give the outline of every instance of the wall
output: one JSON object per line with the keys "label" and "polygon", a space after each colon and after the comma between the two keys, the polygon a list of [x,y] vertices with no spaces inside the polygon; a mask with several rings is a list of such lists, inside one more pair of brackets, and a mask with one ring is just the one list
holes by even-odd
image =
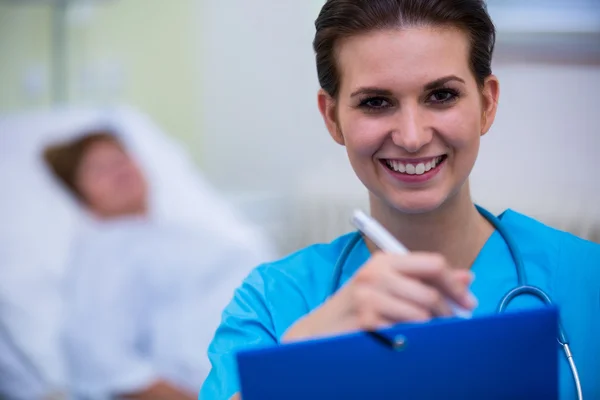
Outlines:
{"label": "wall", "polygon": [[[68,104],[101,106],[119,103],[131,104],[147,113],[164,129],[187,144],[194,157],[198,159],[200,146],[199,81],[201,70],[198,65],[198,54],[194,52],[198,38],[197,8],[199,2],[195,0],[106,0],[99,2],[78,2],[68,10],[66,21],[68,40]],[[0,66],[0,113],[50,105],[51,20],[52,16],[50,5],[13,5],[0,4],[0,52],[2,59]],[[38,67],[29,74],[45,83],[38,100],[32,101],[24,95],[22,81],[32,65]]]}
{"label": "wall", "polygon": [[522,190],[529,192],[535,187],[549,194],[561,196],[568,203],[570,194],[595,196],[596,204],[600,198],[600,182],[597,178],[596,149],[600,148],[600,130],[598,126],[598,106],[595,98],[600,86],[600,65],[575,65],[507,63],[500,61],[493,68],[501,83],[501,95],[497,118],[490,133],[482,139],[482,147],[472,180],[480,186],[496,185],[513,193]]}
{"label": "wall", "polygon": [[195,43],[197,39],[195,13],[196,2],[192,0],[167,1],[161,0],[114,0],[99,4],[87,19],[83,15],[81,23],[72,22],[70,31],[72,52],[71,65],[74,72],[71,77],[70,97],[74,103],[102,103],[118,101],[134,105],[151,115],[160,126],[189,145],[192,152],[197,155],[200,144],[198,131],[199,117],[195,105],[198,101],[197,81],[201,72],[196,64]]}
{"label": "wall", "polygon": [[201,13],[203,46],[200,52],[203,56],[202,106],[204,110],[203,127],[203,167],[216,183],[228,189],[245,190],[268,190],[292,185],[302,171],[334,155],[343,156],[343,150],[334,144],[325,130],[316,106],[317,80],[311,43],[313,34],[312,28],[318,9],[314,2],[293,0],[228,0],[205,0]]}
{"label": "wall", "polygon": [[[14,111],[31,107],[41,107],[50,103],[50,93],[43,88],[49,76],[47,72],[47,65],[51,52],[51,45],[49,36],[51,15],[49,8],[43,5],[16,6],[0,2],[0,111]],[[41,91],[36,90],[41,87]]]}

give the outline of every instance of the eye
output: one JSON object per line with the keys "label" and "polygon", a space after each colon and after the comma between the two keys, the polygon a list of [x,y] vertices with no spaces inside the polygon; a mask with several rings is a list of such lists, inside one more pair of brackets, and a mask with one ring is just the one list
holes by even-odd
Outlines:
{"label": "eye", "polygon": [[445,104],[453,101],[457,99],[460,93],[452,89],[440,89],[431,93],[431,94],[428,100],[429,101],[435,104]]}
{"label": "eye", "polygon": [[360,103],[359,107],[374,111],[379,110],[385,109],[391,107],[391,103],[386,99],[382,97],[373,97],[362,100]]}

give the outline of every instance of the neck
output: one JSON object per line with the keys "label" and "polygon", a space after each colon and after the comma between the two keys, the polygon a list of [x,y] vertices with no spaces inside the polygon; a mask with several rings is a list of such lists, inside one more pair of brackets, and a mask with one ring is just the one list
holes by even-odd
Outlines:
{"label": "neck", "polygon": [[[468,182],[460,191],[437,209],[431,212],[416,214],[408,214],[400,212],[371,195],[371,214],[377,220],[393,235],[412,252],[433,252],[441,254],[453,266],[459,268],[470,268],[479,253],[492,233],[494,229],[488,221],[480,215],[470,197]],[[367,245],[371,251],[375,250],[375,246],[368,240]]]}
{"label": "neck", "polygon": [[143,219],[148,217],[149,213],[146,204],[138,206],[109,212],[101,210],[96,209],[92,209],[92,213],[96,216],[97,219],[108,221],[109,220],[116,220],[126,218],[138,218]]}

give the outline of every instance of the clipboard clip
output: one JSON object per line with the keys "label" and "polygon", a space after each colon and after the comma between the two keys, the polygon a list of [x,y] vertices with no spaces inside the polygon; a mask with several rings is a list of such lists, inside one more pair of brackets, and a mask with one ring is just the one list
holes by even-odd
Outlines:
{"label": "clipboard clip", "polygon": [[391,350],[396,351],[402,351],[406,348],[407,344],[407,338],[403,335],[397,335],[393,338],[389,338],[382,334],[378,332],[374,331],[367,331],[367,334],[376,341]]}

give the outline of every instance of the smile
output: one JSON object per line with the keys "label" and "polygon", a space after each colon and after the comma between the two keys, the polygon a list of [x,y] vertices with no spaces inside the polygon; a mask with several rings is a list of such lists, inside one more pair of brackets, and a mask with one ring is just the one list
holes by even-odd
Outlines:
{"label": "smile", "polygon": [[390,170],[399,173],[407,175],[423,175],[431,171],[435,170],[447,159],[447,155],[443,155],[427,160],[417,163],[408,163],[395,160],[382,160],[384,165]]}

